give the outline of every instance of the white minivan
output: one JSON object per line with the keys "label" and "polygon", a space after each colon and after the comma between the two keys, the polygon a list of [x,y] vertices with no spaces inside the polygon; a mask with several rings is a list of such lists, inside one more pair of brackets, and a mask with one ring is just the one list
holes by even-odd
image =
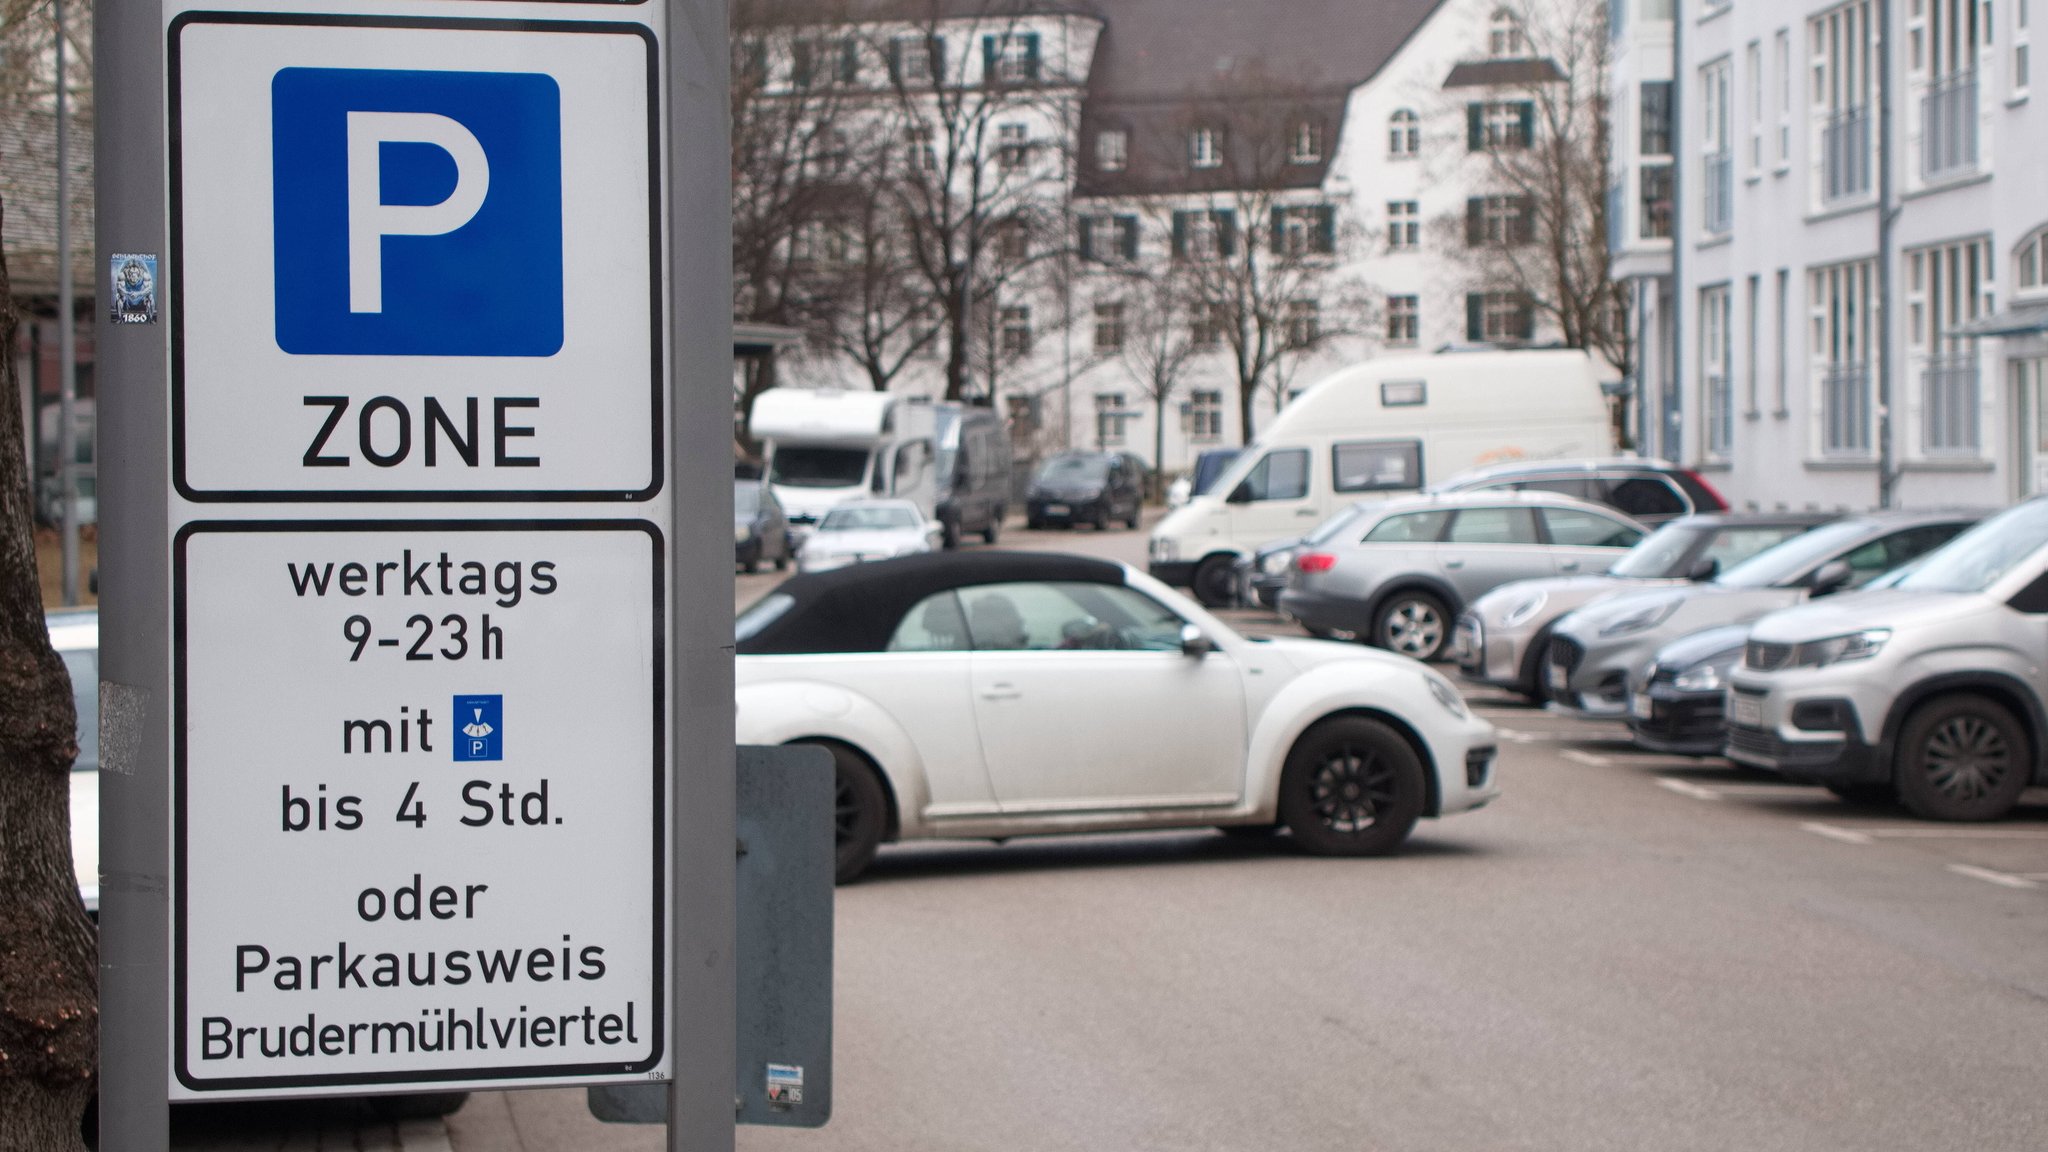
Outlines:
{"label": "white minivan", "polygon": [[793,535],[799,539],[831,509],[846,501],[874,497],[907,499],[918,505],[928,520],[935,515],[938,495],[936,409],[927,399],[855,389],[810,389],[779,387],[764,391],[755,401],[748,430],[766,445],[764,476],[788,516]]}
{"label": "white minivan", "polygon": [[1612,426],[1600,383],[1607,372],[1584,352],[1573,350],[1483,351],[1384,357],[1330,375],[1294,398],[1208,492],[1169,514],[1153,531],[1150,547],[1150,574],[1168,583],[1191,588],[1205,604],[1225,604],[1233,593],[1235,565],[1265,543],[1299,536],[1340,507],[1358,500],[1419,491],[1435,476],[1447,477],[1478,466],[1506,461],[1611,455]]}

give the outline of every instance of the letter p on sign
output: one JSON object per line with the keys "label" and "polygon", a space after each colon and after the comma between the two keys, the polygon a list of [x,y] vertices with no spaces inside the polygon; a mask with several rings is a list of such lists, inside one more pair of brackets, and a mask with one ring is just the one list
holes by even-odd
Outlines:
{"label": "letter p on sign", "polygon": [[293,67],[277,71],[271,85],[275,332],[279,347],[293,355],[553,356],[565,342],[561,98],[556,79],[546,74]]}

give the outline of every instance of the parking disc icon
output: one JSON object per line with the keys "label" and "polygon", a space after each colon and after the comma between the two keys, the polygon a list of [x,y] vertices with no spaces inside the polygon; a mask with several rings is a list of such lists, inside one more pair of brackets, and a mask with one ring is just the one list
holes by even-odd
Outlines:
{"label": "parking disc icon", "polygon": [[454,742],[454,761],[497,761],[503,759],[503,722],[502,695],[463,695],[453,697],[453,712],[459,732]]}

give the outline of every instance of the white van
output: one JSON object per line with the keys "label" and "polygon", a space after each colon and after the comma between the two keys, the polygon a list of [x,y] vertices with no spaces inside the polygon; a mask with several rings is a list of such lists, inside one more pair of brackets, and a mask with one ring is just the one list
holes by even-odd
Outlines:
{"label": "white van", "polygon": [[749,425],[749,433],[766,444],[763,475],[799,537],[833,507],[846,500],[880,496],[912,500],[929,520],[935,517],[938,489],[937,462],[937,415],[927,399],[864,390],[773,388],[756,397]]}
{"label": "white van", "polygon": [[1362,499],[1419,491],[1434,477],[1445,478],[1478,466],[1506,461],[1611,455],[1614,448],[1608,406],[1600,388],[1604,370],[1586,353],[1574,350],[1486,351],[1381,358],[1331,374],[1293,399],[1209,491],[1161,520],[1151,536],[1149,572],[1167,583],[1190,587],[1205,604],[1224,604],[1233,593],[1235,563],[1269,542],[1301,536],[1340,507]]}

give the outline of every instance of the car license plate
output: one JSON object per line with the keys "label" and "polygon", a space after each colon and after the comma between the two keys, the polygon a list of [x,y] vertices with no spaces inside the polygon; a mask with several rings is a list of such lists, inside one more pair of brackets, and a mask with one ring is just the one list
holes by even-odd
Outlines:
{"label": "car license plate", "polygon": [[1561,693],[1567,691],[1569,683],[1568,673],[1564,667],[1556,664],[1547,664],[1546,669],[1546,684],[1551,691]]}
{"label": "car license plate", "polygon": [[1068,515],[1071,511],[1070,506],[1065,504],[1049,504],[1045,506],[1045,513],[1049,515]]}
{"label": "car license plate", "polygon": [[1651,697],[1643,694],[1632,694],[1630,701],[1630,714],[1639,720],[1651,720],[1654,715],[1654,702]]}
{"label": "car license plate", "polygon": [[1762,714],[1762,701],[1758,698],[1737,693],[1730,696],[1730,719],[1732,723],[1748,727],[1761,727],[1763,723]]}

